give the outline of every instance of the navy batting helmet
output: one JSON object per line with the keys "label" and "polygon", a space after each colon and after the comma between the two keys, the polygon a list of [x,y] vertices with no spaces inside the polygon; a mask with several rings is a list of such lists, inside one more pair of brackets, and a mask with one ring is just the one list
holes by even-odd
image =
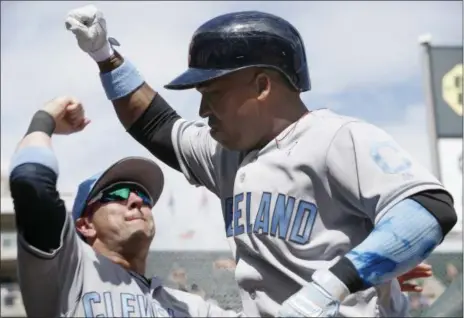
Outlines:
{"label": "navy batting helmet", "polygon": [[271,14],[255,11],[246,11],[226,14],[211,19],[198,28],[192,38],[189,50],[188,70],[169,83],[164,88],[178,90],[194,88],[198,85],[242,69],[252,67],[260,67],[274,69],[284,75],[293,87],[300,92],[308,91],[311,87],[303,41],[297,30],[286,20]]}

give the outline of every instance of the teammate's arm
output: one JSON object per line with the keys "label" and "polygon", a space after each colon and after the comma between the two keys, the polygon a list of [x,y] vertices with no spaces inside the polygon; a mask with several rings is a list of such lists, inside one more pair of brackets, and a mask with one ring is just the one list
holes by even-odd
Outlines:
{"label": "teammate's arm", "polygon": [[[74,100],[66,98],[61,98],[48,103],[44,110],[38,111],[33,117],[26,135],[20,142],[12,159],[9,178],[11,195],[13,200],[18,238],[18,267],[21,290],[26,311],[29,315],[48,316],[58,316],[68,311],[69,307],[77,298],[78,289],[71,288],[74,281],[80,276],[79,266],[80,258],[79,247],[73,228],[73,223],[68,215],[64,202],[60,197],[56,187],[58,175],[58,162],[52,150],[51,137],[55,130],[63,130],[63,125],[56,122],[53,115],[61,112]],[[77,114],[76,120],[81,116]],[[76,132],[82,128],[76,128]]]}
{"label": "teammate's arm", "polygon": [[69,30],[74,33],[81,49],[87,53],[98,63],[101,81],[107,97],[112,102],[119,119],[130,135],[155,156],[169,166],[183,173],[192,184],[205,186],[213,192],[217,192],[216,181],[216,164],[213,159],[217,149],[217,144],[210,136],[206,125],[199,123],[188,122],[182,119],[163,98],[148,85],[134,66],[113,49],[107,36],[106,21],[102,13],[94,6],[90,5],[73,10],[67,16],[66,25]]}

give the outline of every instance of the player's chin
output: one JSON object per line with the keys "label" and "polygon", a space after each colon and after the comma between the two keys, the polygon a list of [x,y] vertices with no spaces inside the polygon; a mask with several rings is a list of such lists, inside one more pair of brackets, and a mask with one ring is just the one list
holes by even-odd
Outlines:
{"label": "player's chin", "polygon": [[235,144],[229,136],[222,131],[216,130],[213,128],[211,128],[210,133],[211,137],[219,143],[220,145],[229,150],[237,150]]}
{"label": "player's chin", "polygon": [[219,139],[221,139],[222,134],[220,130],[217,129],[219,128],[214,127],[210,127],[210,131],[209,131],[212,138],[218,141],[219,143]]}
{"label": "player's chin", "polygon": [[154,228],[144,227],[142,228],[132,228],[128,231],[127,235],[129,238],[129,240],[135,239],[139,241],[141,243],[148,240],[151,241],[153,238],[155,233]]}

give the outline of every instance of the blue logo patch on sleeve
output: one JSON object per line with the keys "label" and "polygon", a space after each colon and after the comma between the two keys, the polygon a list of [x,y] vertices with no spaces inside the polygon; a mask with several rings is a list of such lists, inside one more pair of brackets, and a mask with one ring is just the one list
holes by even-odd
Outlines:
{"label": "blue logo patch on sleeve", "polygon": [[411,161],[406,157],[406,154],[395,145],[391,142],[388,141],[384,142],[376,143],[371,146],[370,153],[371,157],[384,173],[391,174],[397,174],[404,173],[408,171],[412,165]]}

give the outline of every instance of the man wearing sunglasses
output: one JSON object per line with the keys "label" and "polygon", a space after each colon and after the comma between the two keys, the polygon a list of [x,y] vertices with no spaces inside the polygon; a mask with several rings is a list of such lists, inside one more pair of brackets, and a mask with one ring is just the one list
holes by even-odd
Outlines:
{"label": "man wearing sunglasses", "polygon": [[157,277],[145,278],[146,260],[150,245],[155,235],[155,223],[151,211],[162,193],[164,181],[160,167],[153,161],[137,157],[129,157],[116,162],[104,171],[83,181],[79,186],[71,214],[67,213],[66,207],[56,188],[58,173],[58,162],[52,150],[51,135],[56,134],[72,134],[85,128],[90,121],[85,118],[82,106],[75,98],[63,97],[51,101],[33,116],[28,131],[19,144],[11,163],[10,187],[15,209],[18,235],[18,265],[20,285],[27,316],[47,317],[241,317],[240,313],[224,310],[196,295],[164,287]]}

